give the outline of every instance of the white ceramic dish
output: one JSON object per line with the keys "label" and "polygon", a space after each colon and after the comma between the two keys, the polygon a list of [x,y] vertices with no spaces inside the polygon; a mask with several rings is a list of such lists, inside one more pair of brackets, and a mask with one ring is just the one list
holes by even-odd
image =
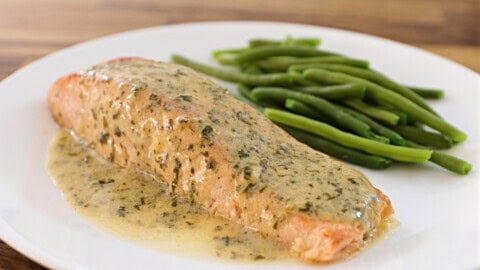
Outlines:
{"label": "white ceramic dish", "polygon": [[167,61],[172,53],[178,52],[203,62],[211,62],[210,51],[214,49],[242,46],[250,38],[259,37],[282,38],[287,35],[321,37],[323,41],[322,47],[354,57],[368,59],[375,68],[406,84],[446,89],[446,99],[432,102],[435,109],[469,135],[468,140],[449,151],[472,162],[475,166],[468,176],[458,176],[433,165],[395,166],[386,171],[376,171],[360,168],[372,181],[391,198],[400,226],[377,244],[347,260],[320,267],[326,269],[470,269],[479,267],[479,175],[478,171],[480,147],[479,120],[479,107],[480,79],[479,75],[451,61],[400,43],[362,34],[329,28],[293,24],[258,22],[216,22],[165,26],[118,34],[73,46],[39,60],[18,71],[0,83],[0,238],[29,257],[51,268],[64,269],[184,269],[188,268],[205,269],[242,269],[247,268],[270,269],[305,269],[317,267],[300,263],[283,265],[279,264],[255,265],[230,264],[226,262],[194,259],[163,254],[133,243],[118,239],[96,228],[68,207],[45,170],[47,144],[57,129],[49,114],[46,104],[47,88],[60,76],[106,59],[122,56],[139,56]]}

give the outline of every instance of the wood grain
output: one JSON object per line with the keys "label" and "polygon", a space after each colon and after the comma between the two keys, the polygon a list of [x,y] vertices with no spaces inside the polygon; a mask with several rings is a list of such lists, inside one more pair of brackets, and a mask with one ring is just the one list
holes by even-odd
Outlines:
{"label": "wood grain", "polygon": [[[362,1],[340,0],[333,1],[327,0],[225,0],[221,1],[207,0],[200,1],[196,0],[80,0],[23,0],[7,1],[0,1],[0,80],[4,78],[22,66],[48,54],[76,43],[109,34],[145,27],[186,22],[203,21],[238,20],[281,21],[333,27],[376,35],[410,44],[443,56],[459,63],[475,71],[480,73],[480,0],[461,0],[457,1],[445,0],[366,0]],[[0,241],[0,269],[43,269],[40,265],[33,262]]]}

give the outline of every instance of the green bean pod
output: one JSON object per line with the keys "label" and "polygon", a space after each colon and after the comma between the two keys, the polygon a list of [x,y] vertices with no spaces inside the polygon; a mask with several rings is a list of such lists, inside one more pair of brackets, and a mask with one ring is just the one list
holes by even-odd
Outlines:
{"label": "green bean pod", "polygon": [[404,97],[367,80],[358,78],[342,73],[329,71],[318,69],[308,69],[303,72],[306,79],[327,82],[333,84],[360,83],[366,85],[366,96],[380,104],[389,105],[402,111],[411,117],[452,138],[456,142],[461,142],[467,139],[467,135],[460,130],[448,123],[442,119],[421,107]]}
{"label": "green bean pod", "polygon": [[235,60],[238,63],[242,63],[253,62],[270,57],[277,56],[291,56],[304,57],[325,56],[338,55],[331,52],[325,51],[303,46],[262,46],[260,47],[256,47],[243,52],[236,55]]}
{"label": "green bean pod", "polygon": [[[286,99],[285,103],[285,107],[291,111],[299,114],[305,116],[327,123],[332,123],[332,121],[316,111],[307,105],[299,101],[291,99]],[[383,143],[388,144],[390,143],[390,139],[387,137],[378,135],[373,132],[369,130],[367,131],[361,132],[360,136]]]}
{"label": "green bean pod", "polygon": [[292,99],[297,100],[313,108],[330,119],[339,126],[362,136],[366,136],[370,129],[368,125],[344,112],[336,109],[334,105],[324,99],[310,95],[278,87],[255,87],[250,95],[256,100],[262,102],[266,101],[269,102],[274,102],[283,106],[286,99]]}
{"label": "green bean pod", "polygon": [[334,64],[319,64],[316,68],[323,68],[331,71],[344,73],[355,77],[370,81],[385,88],[393,91],[401,95],[410,100],[419,106],[432,113],[436,115],[436,112],[428,105],[424,99],[413,91],[397,83],[383,75],[375,71],[350,66]]}
{"label": "green bean pod", "polygon": [[343,103],[373,118],[388,124],[391,125],[397,125],[399,121],[400,117],[396,114],[376,107],[371,106],[365,103],[359,99],[352,99],[348,100],[344,100]]}
{"label": "green bean pod", "polygon": [[228,49],[216,50],[211,53],[212,57],[218,62],[221,64],[226,65],[236,65],[236,63],[234,59],[236,55],[249,49],[247,48],[234,48],[232,49]]}
{"label": "green bean pod", "polygon": [[276,109],[264,108],[264,114],[273,121],[312,133],[342,145],[348,147],[372,154],[395,160],[407,162],[418,162],[420,163],[427,162],[430,158],[432,151],[424,149],[416,149],[386,144],[356,136],[350,133],[344,132],[330,125],[291,113]]}
{"label": "green bean pod", "polygon": [[234,71],[229,71],[217,68],[200,63],[189,59],[179,55],[174,54],[171,59],[176,63],[184,65],[198,71],[217,78],[227,81],[246,84],[247,85],[289,85],[294,83],[294,77],[286,73],[257,74],[247,74]]}
{"label": "green bean pod", "polygon": [[320,43],[320,39],[316,38],[295,38],[287,37],[286,39],[282,40],[275,40],[256,38],[258,39],[253,39],[249,40],[249,47],[252,48],[264,46],[301,46],[316,47],[321,44]]}
{"label": "green bean pod", "polygon": [[390,139],[390,140],[393,144],[401,146],[405,146],[407,144],[406,143],[402,136],[397,133],[389,128],[385,127],[369,117],[361,113],[346,107],[337,104],[337,108],[344,111],[349,114],[358,119],[364,122],[370,126],[371,130],[375,132],[380,135],[384,136]]}
{"label": "green bean pod", "polygon": [[413,91],[420,96],[424,98],[435,99],[442,99],[444,96],[444,91],[439,89],[424,88],[409,86],[405,86],[408,88]]}
{"label": "green bean pod", "polygon": [[[448,170],[461,175],[467,175],[472,168],[472,165],[466,161],[451,155],[437,151],[433,151],[430,158],[430,162],[434,163]],[[411,147],[422,149],[426,148],[411,141],[407,141],[407,144]]]}
{"label": "green bean pod", "polygon": [[307,94],[324,98],[330,100],[340,100],[357,98],[362,99],[365,95],[365,86],[361,84],[350,83],[352,84],[335,85],[327,86],[321,87],[323,86],[313,86],[295,87],[295,89]]}
{"label": "green bean pod", "polygon": [[247,74],[264,74],[264,73],[257,65],[252,63],[250,63],[243,65],[241,68],[241,72]]}
{"label": "green bean pod", "polygon": [[438,149],[446,149],[452,147],[453,143],[452,139],[441,134],[435,133],[420,129],[416,127],[412,126],[399,126],[392,128],[403,137],[418,144]]}
{"label": "green bean pod", "polygon": [[382,157],[366,154],[365,153],[348,148],[328,140],[322,139],[321,137],[293,128],[284,125],[280,125],[284,130],[299,141],[309,146],[314,149],[322,152],[333,157],[355,164],[366,167],[374,169],[386,169],[391,165],[392,161],[388,159]]}
{"label": "green bean pod", "polygon": [[332,56],[310,57],[302,57],[280,56],[270,57],[266,59],[258,61],[257,64],[262,68],[272,71],[283,71],[287,70],[290,66],[295,65],[310,64],[317,63],[322,63],[339,64],[357,67],[362,68],[369,68],[369,64],[368,61],[358,59],[354,59],[342,56]]}
{"label": "green bean pod", "polygon": [[316,111],[307,105],[299,101],[293,99],[287,98],[285,101],[284,107],[295,113],[302,115],[321,121],[327,123],[331,123],[332,121],[327,117]]}

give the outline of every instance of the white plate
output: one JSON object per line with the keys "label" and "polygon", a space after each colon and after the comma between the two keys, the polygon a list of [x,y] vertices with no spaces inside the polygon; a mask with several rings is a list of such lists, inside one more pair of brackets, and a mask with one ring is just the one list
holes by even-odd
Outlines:
{"label": "white plate", "polygon": [[[321,37],[324,48],[358,58],[369,59],[374,67],[406,84],[446,89],[446,98],[432,103],[434,108],[469,135],[469,139],[449,151],[471,161],[475,166],[468,176],[459,176],[432,165],[396,166],[386,171],[376,171],[360,168],[374,184],[391,197],[400,226],[389,235],[370,248],[345,261],[323,266],[323,269],[470,269],[480,266],[479,257],[478,156],[480,152],[479,141],[479,109],[480,78],[478,74],[445,59],[400,43],[353,32],[320,27],[280,23],[250,22],[214,22],[164,26],[119,34],[77,45],[41,59],[11,75],[0,84],[0,237],[12,246],[31,258],[51,268],[70,269],[145,269],[170,268],[183,269],[194,266],[198,269],[246,268],[246,265],[194,259],[163,254],[116,238],[97,229],[72,211],[63,200],[59,191],[53,184],[45,169],[47,145],[56,128],[47,110],[46,101],[47,88],[60,76],[106,59],[122,56],[139,56],[167,61],[172,53],[178,52],[203,62],[213,62],[209,57],[213,49],[243,46],[249,38],[259,37],[282,38],[287,35]],[[286,265],[248,265],[248,268],[268,269],[314,268],[314,266],[299,263]]]}

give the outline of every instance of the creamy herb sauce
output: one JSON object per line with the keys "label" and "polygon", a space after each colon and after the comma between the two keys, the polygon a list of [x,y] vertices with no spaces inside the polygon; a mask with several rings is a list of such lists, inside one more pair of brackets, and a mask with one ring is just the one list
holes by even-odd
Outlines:
{"label": "creamy herb sauce", "polygon": [[162,251],[185,256],[201,258],[216,257],[246,261],[270,261],[274,259],[285,259],[289,256],[287,251],[272,241],[264,238],[259,234],[230,223],[224,219],[212,216],[194,205],[174,199],[165,193],[167,187],[163,184],[156,182],[152,176],[122,168],[112,163],[99,159],[96,154],[79,143],[66,130],[60,130],[50,145],[48,159],[48,169],[56,184],[62,191],[65,199],[76,211],[101,227],[121,237],[138,242]]}

